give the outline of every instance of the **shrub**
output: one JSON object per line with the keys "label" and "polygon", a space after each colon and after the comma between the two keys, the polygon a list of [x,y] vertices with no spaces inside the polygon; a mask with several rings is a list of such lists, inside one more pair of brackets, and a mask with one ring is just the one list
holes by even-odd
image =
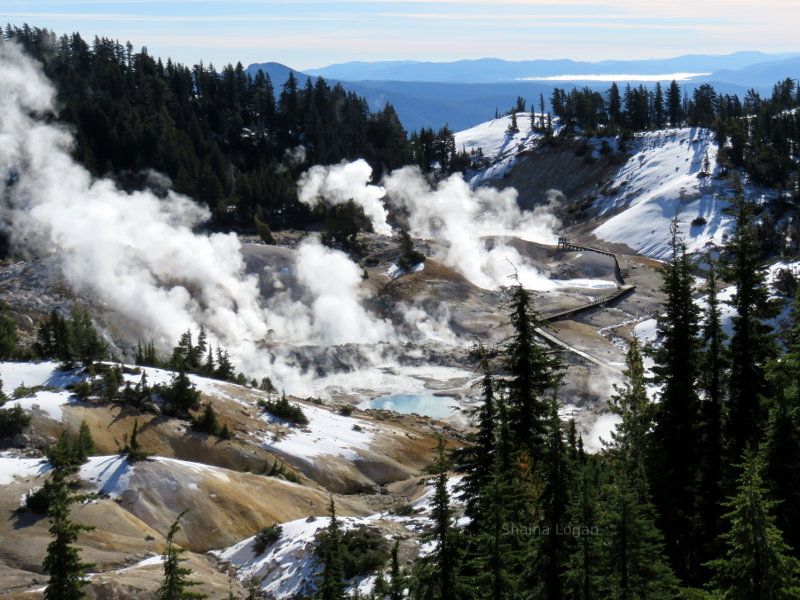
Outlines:
{"label": "shrub", "polygon": [[25,386],[23,382],[22,384],[15,388],[12,395],[14,399],[20,399],[34,396],[38,392],[43,390],[45,386],[30,386],[32,387]]}
{"label": "shrub", "polygon": [[276,458],[270,467],[267,461],[259,474],[272,477],[281,477],[286,480],[295,483],[302,483],[299,477],[295,472],[286,469],[285,465]]}
{"label": "shrub", "polygon": [[415,509],[411,503],[406,502],[397,504],[390,509],[390,513],[396,516],[410,516],[415,514]]}
{"label": "shrub", "polygon": [[192,419],[192,429],[196,431],[216,436],[227,441],[233,437],[227,424],[220,425],[215,412],[211,404],[207,403],[203,414],[198,418]]}
{"label": "shrub", "polygon": [[365,527],[357,527],[343,532],[340,545],[344,574],[346,579],[374,572],[382,567],[387,561],[390,555],[388,543],[378,530]]}
{"label": "shrub", "polygon": [[190,410],[197,410],[200,405],[200,393],[191,381],[184,370],[180,369],[178,373],[174,376],[169,385],[157,385],[153,387],[153,391],[163,398],[166,405],[165,412],[174,416],[185,417]]}
{"label": "shrub", "polygon": [[264,553],[267,548],[278,541],[283,532],[280,524],[274,524],[260,530],[256,535],[251,548],[257,557]]}
{"label": "shrub", "polygon": [[4,408],[0,409],[0,438],[10,438],[22,432],[30,424],[31,418],[18,404],[13,407],[8,409]]}
{"label": "shrub", "polygon": [[693,227],[697,227],[706,225],[707,221],[704,217],[700,216],[698,216],[691,221],[691,226]]}
{"label": "shrub", "polygon": [[286,398],[284,393],[278,401],[266,400],[259,400],[258,405],[261,409],[272,414],[274,416],[299,425],[305,425],[309,423],[308,419],[299,406],[292,405]]}
{"label": "shrub", "polygon": [[351,405],[344,405],[339,408],[338,413],[343,416],[351,416],[355,408]]}
{"label": "shrub", "polygon": [[50,503],[50,495],[47,486],[43,486],[34,490],[29,491],[25,496],[24,502],[26,507],[35,513],[41,515],[46,515],[48,511]]}
{"label": "shrub", "polygon": [[413,241],[406,229],[401,228],[398,235],[399,242],[400,255],[397,261],[397,266],[402,269],[406,270],[420,263],[424,262],[426,258],[424,254],[414,249]]}

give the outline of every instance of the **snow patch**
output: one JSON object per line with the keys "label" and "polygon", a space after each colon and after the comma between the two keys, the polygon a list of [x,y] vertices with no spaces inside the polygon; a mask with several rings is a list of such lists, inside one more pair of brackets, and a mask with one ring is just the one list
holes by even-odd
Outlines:
{"label": "snow patch", "polygon": [[[301,429],[293,428],[280,440],[266,439],[262,445],[266,448],[283,454],[300,458],[313,464],[313,458],[322,455],[339,456],[351,460],[358,459],[358,450],[368,450],[374,439],[375,426],[363,420],[336,414],[319,407],[303,405],[302,409],[310,423]],[[271,415],[267,414],[262,417],[266,420],[274,420]],[[359,426],[358,430],[353,429],[354,424]]]}
{"label": "snow patch", "polygon": [[[733,194],[726,181],[713,178],[717,157],[718,147],[712,131],[697,128],[684,128],[641,133],[629,145],[630,158],[616,173],[605,189],[607,196],[599,201],[601,213],[609,218],[592,232],[604,241],[624,243],[641,254],[659,259],[669,258],[669,222],[677,215],[680,234],[690,253],[701,252],[707,247],[723,243],[724,236],[731,230],[732,219],[722,211],[729,205],[726,198]],[[708,174],[703,172],[706,161],[711,170]]]}

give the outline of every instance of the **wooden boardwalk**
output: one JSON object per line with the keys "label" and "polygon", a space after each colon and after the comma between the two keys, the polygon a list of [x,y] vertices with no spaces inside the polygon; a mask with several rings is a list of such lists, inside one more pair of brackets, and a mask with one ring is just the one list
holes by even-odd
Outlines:
{"label": "wooden boardwalk", "polygon": [[563,236],[558,239],[558,249],[569,251],[579,251],[594,252],[612,257],[615,261],[615,275],[618,281],[618,286],[613,292],[594,301],[581,306],[556,312],[542,316],[542,320],[548,322],[565,319],[595,308],[603,307],[630,294],[636,289],[635,285],[626,283],[626,279],[629,275],[628,270],[628,263],[622,255],[598,248],[583,246],[571,243]]}

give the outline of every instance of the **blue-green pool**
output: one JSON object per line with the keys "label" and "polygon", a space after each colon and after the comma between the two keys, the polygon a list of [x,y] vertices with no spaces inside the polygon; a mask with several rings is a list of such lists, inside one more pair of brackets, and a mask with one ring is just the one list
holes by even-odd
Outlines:
{"label": "blue-green pool", "polygon": [[453,412],[454,399],[446,396],[436,396],[432,394],[395,394],[381,397],[361,402],[358,407],[362,409],[384,409],[406,414],[415,413],[436,418],[444,418]]}

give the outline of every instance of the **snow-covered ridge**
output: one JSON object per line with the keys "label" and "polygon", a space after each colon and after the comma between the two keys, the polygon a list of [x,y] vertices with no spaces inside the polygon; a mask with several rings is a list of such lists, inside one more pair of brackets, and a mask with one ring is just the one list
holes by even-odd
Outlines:
{"label": "snow-covered ridge", "polygon": [[[256,555],[253,550],[254,535],[230,547],[212,552],[217,557],[235,568],[237,578],[244,583],[254,577],[261,580],[260,589],[269,597],[283,600],[313,593],[321,566],[314,552],[317,537],[330,523],[329,516],[301,519],[281,524],[282,532],[278,540],[266,548],[263,554]],[[430,485],[425,493],[413,502],[414,514],[409,516],[396,516],[385,512],[363,517],[338,517],[340,529],[344,531],[361,526],[378,526],[379,522],[394,522],[417,535],[431,525],[430,517],[434,490]],[[460,476],[448,478],[448,489],[455,507],[461,506],[455,492],[455,488],[461,480]],[[359,583],[359,590],[363,593],[369,593],[375,578],[369,577]],[[430,547],[422,546],[420,552],[430,551]]]}
{"label": "snow-covered ridge", "polygon": [[697,128],[682,128],[640,133],[627,145],[631,156],[619,169],[605,189],[605,194],[597,202],[601,215],[608,219],[593,232],[597,237],[606,241],[624,243],[643,255],[664,260],[669,254],[669,223],[677,215],[680,233],[690,253],[701,252],[708,246],[722,244],[724,235],[731,229],[731,219],[723,213],[732,190],[726,181],[714,178],[717,161],[718,146],[711,131]]}
{"label": "snow-covered ridge", "polygon": [[[630,156],[613,174],[603,187],[595,203],[602,223],[591,233],[607,242],[624,243],[640,254],[658,259],[665,259],[669,253],[669,223],[677,214],[680,233],[690,253],[703,252],[706,248],[721,244],[731,228],[731,220],[724,211],[733,192],[726,178],[718,178],[717,154],[719,149],[713,131],[700,128],[677,128],[637,133],[633,140],[626,142],[625,152]],[[490,165],[473,175],[469,182],[473,187],[501,179],[529,151],[538,147],[542,135],[530,131],[530,113],[519,113],[517,117],[518,133],[509,133],[510,116],[499,118],[455,134],[456,148],[471,151],[480,148]],[[587,139],[595,159],[600,157],[599,149],[604,142],[616,151],[618,139]],[[749,197],[764,199],[765,191],[754,186],[747,186],[745,191]]]}
{"label": "snow-covered ridge", "polygon": [[[58,369],[58,363],[50,361],[40,362],[0,362],[0,377],[3,383],[3,390],[10,399],[7,406],[18,404],[29,413],[36,409],[56,421],[63,421],[63,407],[76,401],[67,387],[87,377],[79,368],[72,371],[62,371]],[[149,367],[136,367],[132,365],[119,365],[130,370],[139,369],[139,374],[124,373],[123,380],[135,385],[145,373],[149,385],[160,384],[169,384],[175,374],[170,371]],[[226,382],[189,374],[190,379],[200,392],[217,397],[230,398],[225,390]],[[13,392],[21,386],[32,388],[40,387],[44,388],[27,397],[16,399],[12,398]]]}
{"label": "snow-covered ridge", "polygon": [[[470,178],[469,183],[474,186],[482,185],[502,176],[518,161],[518,153],[536,148],[543,135],[531,131],[531,113],[517,113],[516,117],[518,132],[508,132],[512,122],[512,117],[508,115],[483,123],[474,127],[454,134],[456,150],[469,152],[481,150],[485,158],[491,163],[489,167],[480,171]],[[534,114],[537,124],[541,115]],[[556,127],[556,119],[552,125]]]}

